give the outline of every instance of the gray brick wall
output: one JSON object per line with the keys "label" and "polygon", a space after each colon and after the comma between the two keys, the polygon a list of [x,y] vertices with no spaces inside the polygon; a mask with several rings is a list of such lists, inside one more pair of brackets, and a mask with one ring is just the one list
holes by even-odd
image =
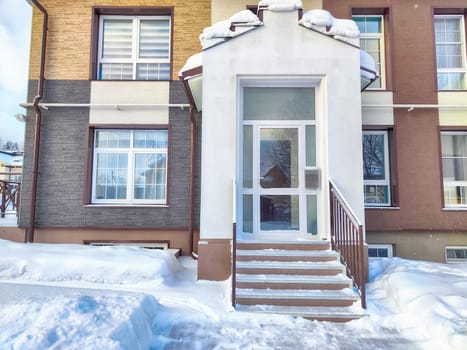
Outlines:
{"label": "gray brick wall", "polygon": [[[171,128],[171,141],[169,204],[169,208],[135,206],[114,208],[94,206],[83,206],[83,196],[85,191],[86,173],[87,134],[89,115],[89,108],[53,108],[43,112],[41,131],[41,149],[40,153],[36,221],[38,227],[180,227],[188,226],[189,191],[189,145],[190,129],[188,109],[183,110],[170,108],[169,121]],[[88,103],[90,94],[90,83],[86,81],[67,81],[53,80],[47,81],[43,100],[47,102],[65,102]],[[22,208],[20,214],[20,226],[27,226],[29,222],[29,204],[31,196],[32,161],[32,149],[34,129],[33,119],[29,118],[26,127],[25,157],[22,198]],[[187,103],[181,82],[172,82],[170,92],[170,101],[174,103]],[[31,95],[28,101],[32,101],[35,91],[36,82],[30,81]],[[199,194],[197,190],[196,211],[199,216]]]}

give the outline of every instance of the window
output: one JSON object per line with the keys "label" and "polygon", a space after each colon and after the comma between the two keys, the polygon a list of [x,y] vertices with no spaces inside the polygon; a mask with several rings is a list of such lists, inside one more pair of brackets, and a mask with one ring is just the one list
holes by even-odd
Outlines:
{"label": "window", "polygon": [[170,38],[171,16],[112,16],[99,16],[99,39],[97,76],[99,80],[170,80]]}
{"label": "window", "polygon": [[363,162],[364,184],[364,188],[365,206],[388,206],[391,204],[390,191],[389,157],[388,144],[388,131],[363,131]]}
{"label": "window", "polygon": [[356,23],[360,31],[360,47],[372,56],[375,61],[377,70],[380,77],[369,86],[370,89],[381,89],[385,88],[385,65],[384,58],[385,60],[384,47],[384,17],[381,15],[354,15],[352,18]]}
{"label": "window", "polygon": [[451,247],[447,246],[446,248],[445,246],[445,255],[446,263],[466,263],[467,261],[467,247],[463,246],[457,246]]}
{"label": "window", "polygon": [[466,81],[465,35],[463,16],[435,16],[434,22],[435,26],[436,57],[437,61],[437,78],[439,90],[458,90],[467,88]]}
{"label": "window", "polygon": [[373,258],[393,257],[393,249],[392,245],[388,244],[369,244],[368,247],[368,257]]}
{"label": "window", "polygon": [[444,202],[446,207],[467,207],[467,132],[441,132],[441,139],[442,160],[444,197]]}
{"label": "window", "polygon": [[130,204],[166,204],[167,192],[167,167],[168,145],[168,130],[113,130],[99,129],[95,131],[92,198],[94,203],[108,203],[113,204],[117,203]]}

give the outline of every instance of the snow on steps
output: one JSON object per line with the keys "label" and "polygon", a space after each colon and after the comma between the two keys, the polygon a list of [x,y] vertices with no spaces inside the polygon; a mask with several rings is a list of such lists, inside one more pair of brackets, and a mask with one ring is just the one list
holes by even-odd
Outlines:
{"label": "snow on steps", "polygon": [[359,295],[351,289],[351,281],[345,274],[345,268],[340,262],[338,253],[330,249],[329,242],[315,241],[296,241],[290,242],[266,241],[237,241],[236,282],[236,306],[238,311],[248,311],[289,314],[312,319],[343,322],[364,316],[364,311],[360,308]]}
{"label": "snow on steps", "polygon": [[338,322],[345,322],[363,317],[365,314],[361,308],[357,304],[359,303],[354,303],[354,305],[347,307],[307,307],[263,305],[238,305],[236,310],[246,312],[256,312],[276,314],[284,314],[316,320]]}

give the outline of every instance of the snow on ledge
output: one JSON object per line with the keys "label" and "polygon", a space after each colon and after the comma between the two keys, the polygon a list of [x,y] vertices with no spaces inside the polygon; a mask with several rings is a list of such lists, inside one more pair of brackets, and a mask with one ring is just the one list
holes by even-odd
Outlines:
{"label": "snow on ledge", "polygon": [[211,26],[204,29],[199,38],[203,49],[205,49],[224,41],[244,33],[258,26],[262,25],[262,23],[254,13],[248,10],[244,10],[235,14],[226,20],[218,22]]}
{"label": "snow on ledge", "polygon": [[375,80],[378,76],[376,68],[376,64],[375,61],[372,56],[365,51],[364,50],[360,50],[360,60],[361,72],[361,76],[370,80]]}
{"label": "snow on ledge", "polygon": [[358,47],[360,46],[359,42],[360,32],[355,22],[348,19],[339,19],[335,18],[326,10],[315,9],[315,10],[306,11],[303,15],[302,19],[298,22],[303,26],[333,37],[338,40],[345,42]]}
{"label": "snow on ledge", "polygon": [[179,76],[181,77],[184,71],[185,72],[195,68],[203,66],[202,65],[202,57],[203,59],[202,52],[200,52],[198,53],[193,55],[188,58],[185,64],[179,72]]}
{"label": "snow on ledge", "polygon": [[301,9],[303,9],[303,4],[301,0],[261,0],[258,6],[264,8],[266,8],[271,11],[276,12],[280,12],[291,11]]}

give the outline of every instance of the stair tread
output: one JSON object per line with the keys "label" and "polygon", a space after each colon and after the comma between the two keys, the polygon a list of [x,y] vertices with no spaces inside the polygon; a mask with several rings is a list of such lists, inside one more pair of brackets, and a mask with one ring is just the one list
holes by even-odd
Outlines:
{"label": "stair tread", "polygon": [[262,268],[275,269],[279,268],[308,269],[343,269],[345,267],[341,264],[334,261],[313,262],[303,261],[241,261],[236,261],[236,268]]}
{"label": "stair tread", "polygon": [[295,245],[309,244],[312,245],[329,245],[330,247],[330,241],[324,240],[289,240],[291,241],[284,240],[286,241],[278,240],[261,240],[237,239],[237,244],[270,244],[274,244]]}
{"label": "stair tread", "polygon": [[329,284],[350,283],[350,280],[345,274],[341,273],[341,274],[326,276],[300,275],[276,274],[236,274],[236,282],[257,282],[280,283],[306,283]]}
{"label": "stair tread", "polygon": [[328,299],[337,300],[358,300],[359,298],[358,294],[351,289],[347,288],[340,290],[294,290],[272,289],[236,288],[236,295],[237,299],[245,298],[276,299],[323,299],[330,300]]}
{"label": "stair tread", "polygon": [[306,250],[298,250],[276,249],[262,249],[254,250],[242,249],[238,249],[236,253],[238,257],[239,256],[281,256],[296,257],[300,256],[313,257],[328,257],[330,256],[335,257],[339,256],[337,252],[330,250],[323,250],[319,251],[311,250],[312,251]]}
{"label": "stair tread", "polygon": [[313,307],[295,306],[286,306],[264,305],[237,305],[235,310],[243,312],[259,312],[266,313],[287,314],[304,317],[316,317],[353,318],[359,318],[366,315],[365,311],[356,303],[354,305],[345,307],[329,307],[317,306]]}

